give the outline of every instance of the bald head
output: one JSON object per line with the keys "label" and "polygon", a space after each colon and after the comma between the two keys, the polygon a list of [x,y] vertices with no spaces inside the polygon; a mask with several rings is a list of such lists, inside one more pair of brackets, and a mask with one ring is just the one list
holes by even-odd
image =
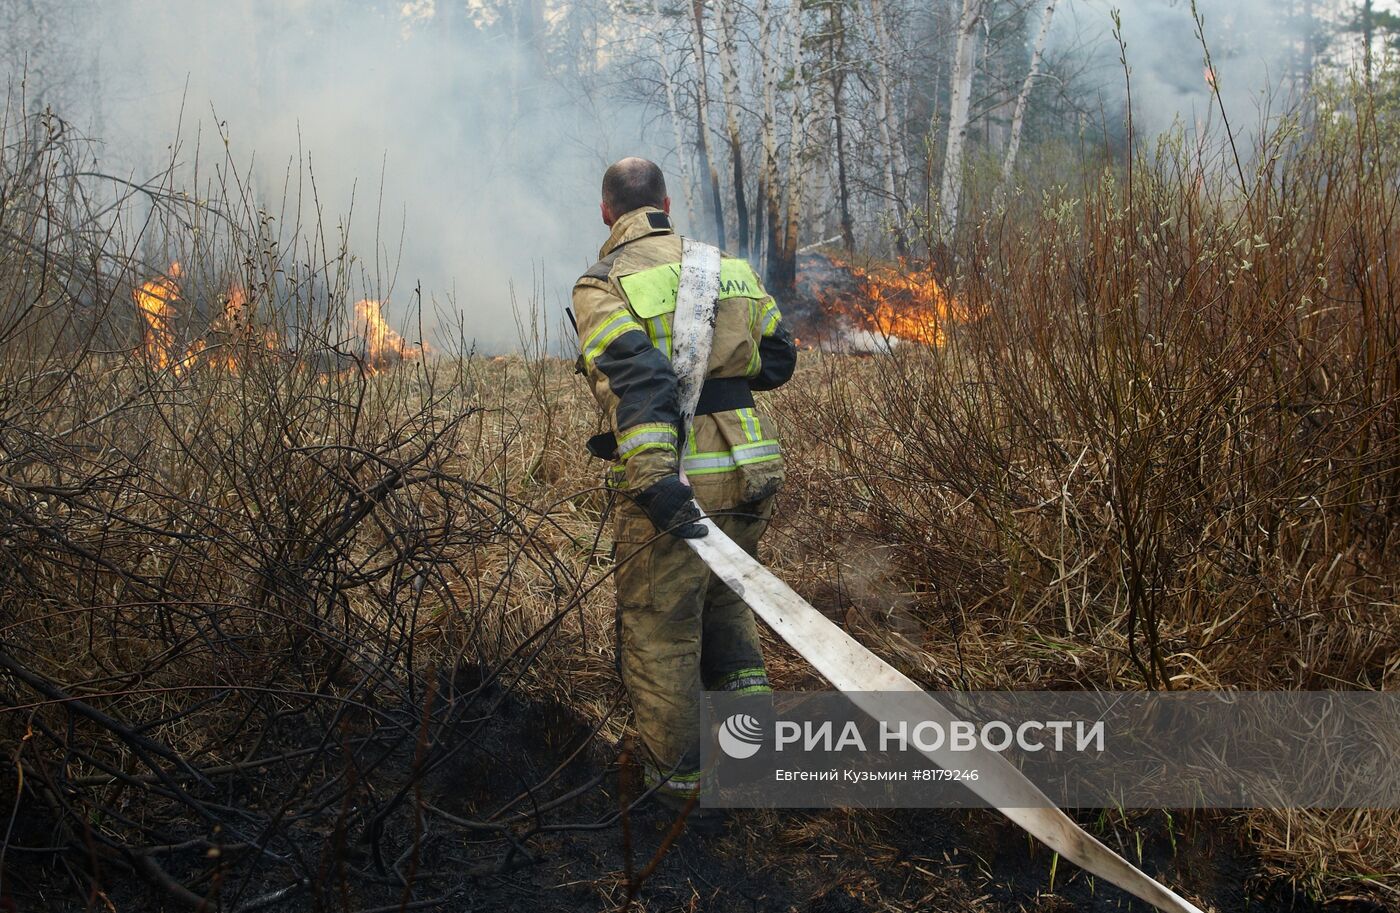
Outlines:
{"label": "bald head", "polygon": [[664,177],[660,169],[655,163],[639,157],[629,157],[620,160],[609,167],[604,174],[602,185],[602,208],[604,223],[610,226],[618,217],[637,208],[649,206],[669,211],[669,204]]}

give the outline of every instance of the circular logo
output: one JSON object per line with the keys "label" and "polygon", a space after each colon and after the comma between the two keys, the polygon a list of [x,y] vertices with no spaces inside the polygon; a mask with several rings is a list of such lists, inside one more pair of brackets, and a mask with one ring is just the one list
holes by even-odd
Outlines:
{"label": "circular logo", "polygon": [[759,750],[762,740],[762,728],[757,719],[746,713],[735,713],[728,717],[719,728],[718,741],[721,748],[729,757],[736,759],[746,759],[755,755]]}

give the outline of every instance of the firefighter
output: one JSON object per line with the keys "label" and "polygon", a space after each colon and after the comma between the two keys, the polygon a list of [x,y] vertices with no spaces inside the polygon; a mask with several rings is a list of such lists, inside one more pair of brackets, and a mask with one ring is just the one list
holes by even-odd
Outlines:
{"label": "firefighter", "polygon": [[712,350],[695,420],[680,441],[677,378],[671,363],[671,326],[677,298],[683,242],[673,227],[664,177],[657,164],[631,157],[609,166],[602,180],[601,216],[611,233],[599,252],[599,261],[576,282],[572,295],[580,343],[579,365],[607,419],[610,429],[589,441],[590,452],[613,460],[607,484],[620,491],[615,531],[621,671],[633,705],[648,781],[662,795],[681,801],[699,792],[699,702],[701,689],[757,694],[771,692],[752,611],[704,565],[681,539],[706,535],[691,495],[733,540],[753,555],[771,516],[773,498],[783,479],[783,457],[771,420],[756,408],[753,393],[777,388],[792,376],[797,352],[776,304],[745,259],[723,256]]}

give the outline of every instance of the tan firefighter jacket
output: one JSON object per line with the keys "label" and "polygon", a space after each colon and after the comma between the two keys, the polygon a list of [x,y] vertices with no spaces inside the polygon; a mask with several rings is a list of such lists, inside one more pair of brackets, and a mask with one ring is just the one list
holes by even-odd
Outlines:
{"label": "tan firefighter jacket", "polygon": [[775,303],[745,260],[723,256],[713,346],[698,413],[686,441],[677,441],[679,414],[676,377],[671,364],[671,325],[676,303],[683,243],[663,211],[646,206],[619,217],[599,255],[601,259],[576,282],[572,297],[578,325],[582,368],[617,440],[610,484],[637,492],[678,471],[681,462],[702,506],[713,512],[765,497],[778,489],[783,471],[781,450],[771,422],[753,405],[752,392],[773,389],[792,377],[797,353]]}

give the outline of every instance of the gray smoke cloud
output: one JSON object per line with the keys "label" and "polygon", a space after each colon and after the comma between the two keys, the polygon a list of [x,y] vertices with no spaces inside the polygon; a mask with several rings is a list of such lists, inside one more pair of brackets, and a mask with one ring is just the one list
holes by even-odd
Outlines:
{"label": "gray smoke cloud", "polygon": [[[1207,125],[1219,126],[1219,115],[1206,72],[1189,0],[1061,0],[1053,32],[1056,47],[1087,49],[1098,62],[1105,98],[1121,105],[1124,81],[1112,32],[1111,10],[1119,9],[1131,72],[1135,126],[1147,136],[1169,129],[1178,121],[1190,134]],[[1250,134],[1259,126],[1261,113],[1281,114],[1290,99],[1289,75],[1296,71],[1303,45],[1303,25],[1277,0],[1198,0],[1222,101],[1235,131]]]}
{"label": "gray smoke cloud", "polygon": [[78,120],[105,142],[103,170],[144,176],[168,161],[177,127],[185,139],[181,161],[192,162],[196,129],[200,131],[206,167],[224,156],[214,119],[226,125],[235,162],[255,161],[256,187],[275,204],[280,198],[289,163],[310,162],[327,222],[333,227],[349,209],[354,189],[351,246],[386,284],[390,274],[374,266],[377,234],[380,263],[402,257],[390,298],[390,319],[404,320],[417,282],[424,290],[424,320],[449,332],[458,320],[486,350],[510,348],[518,341],[511,292],[523,306],[533,297],[557,320],[574,278],[590,264],[607,233],[597,214],[598,184],[606,163],[625,154],[660,155],[639,129],[640,119],[613,105],[604,118],[580,103],[581,93],[545,75],[537,46],[521,41],[490,7],[476,3],[477,22],[462,2],[457,23],[430,16],[434,3],[380,4],[293,0],[103,0],[69,22],[64,51],[84,63],[85,92],[61,94]]}

